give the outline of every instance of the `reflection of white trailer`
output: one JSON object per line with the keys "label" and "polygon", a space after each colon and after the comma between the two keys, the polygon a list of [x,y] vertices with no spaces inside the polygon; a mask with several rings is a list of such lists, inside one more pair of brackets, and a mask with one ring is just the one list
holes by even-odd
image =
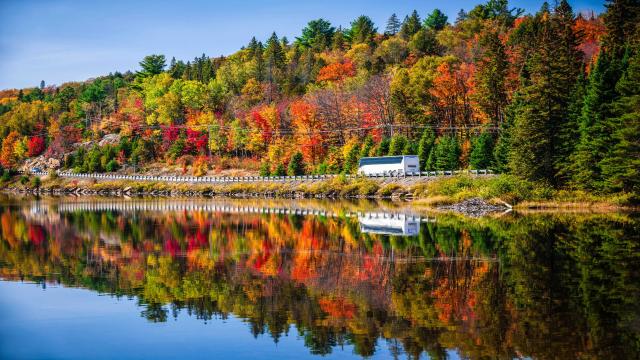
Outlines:
{"label": "reflection of white trailer", "polygon": [[417,155],[403,155],[399,156],[369,157],[360,158],[358,173],[364,175],[377,175],[396,176],[398,175],[419,173],[419,159]]}
{"label": "reflection of white trailer", "polygon": [[420,226],[420,219],[412,216],[407,216],[403,214],[388,214],[384,213],[380,214],[374,213],[373,213],[358,217],[361,231],[365,233],[384,234],[391,235],[414,236],[418,234]]}

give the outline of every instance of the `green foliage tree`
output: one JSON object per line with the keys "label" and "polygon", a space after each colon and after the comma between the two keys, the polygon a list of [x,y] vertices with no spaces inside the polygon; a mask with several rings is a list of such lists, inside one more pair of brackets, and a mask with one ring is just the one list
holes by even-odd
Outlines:
{"label": "green foliage tree", "polygon": [[446,135],[437,139],[436,144],[428,161],[428,168],[436,170],[455,170],[459,169],[460,163],[459,159],[461,154],[461,151],[459,143],[456,137],[451,135]]}
{"label": "green foliage tree", "polygon": [[367,16],[361,15],[352,22],[351,23],[351,27],[348,31],[348,35],[351,40],[352,44],[368,43],[372,42],[373,38],[377,31],[373,21]]}
{"label": "green foliage tree", "polygon": [[473,139],[472,144],[472,150],[470,154],[469,161],[470,167],[473,169],[488,169],[492,168],[494,163],[493,156],[493,146],[494,140],[492,135],[488,132],[483,132],[481,135]]}
{"label": "green foliage tree", "polygon": [[410,16],[406,16],[401,26],[400,32],[400,36],[406,40],[408,40],[422,28],[421,20],[416,10],[414,10]]}
{"label": "green foliage tree", "polygon": [[607,152],[599,165],[602,171],[604,191],[622,191],[640,194],[640,45],[636,44],[627,69],[616,86],[616,91],[622,96],[614,103],[612,111],[614,116],[610,121],[615,125],[611,140],[614,144]]}
{"label": "green foliage tree", "polygon": [[303,154],[300,152],[296,152],[291,158],[288,167],[287,171],[287,175],[292,176],[299,176],[304,174],[305,172],[305,168]]}
{"label": "green foliage tree", "polygon": [[164,71],[164,69],[166,66],[166,60],[164,55],[153,54],[144,57],[142,61],[139,64],[142,69],[135,74],[140,78],[142,78],[159,74]]}
{"label": "green foliage tree", "polygon": [[557,183],[558,179],[554,165],[557,161],[561,130],[569,117],[568,109],[571,99],[571,92],[576,86],[580,68],[580,54],[577,49],[577,40],[572,28],[573,14],[568,4],[563,0],[553,14],[545,6],[531,21],[537,30],[534,36],[536,43],[535,50],[527,60],[525,66],[530,78],[521,90],[522,100],[515,116],[511,142],[510,169],[516,174],[531,180],[545,180]]}
{"label": "green foliage tree", "polygon": [[420,163],[420,169],[427,169],[427,162],[430,154],[433,148],[436,138],[434,131],[430,128],[426,128],[423,133],[419,142],[418,150],[418,154]]}
{"label": "green foliage tree", "polygon": [[321,18],[319,19],[310,21],[302,31],[302,35],[296,39],[301,45],[312,48],[316,51],[321,51],[330,46],[331,46],[333,40],[333,36],[335,32],[335,28],[331,26],[331,23]]}
{"label": "green foliage tree", "polygon": [[286,171],[285,166],[281,163],[279,163],[271,174],[273,176],[284,176],[286,175]]}
{"label": "green foliage tree", "polygon": [[401,23],[399,19],[395,13],[393,13],[388,20],[386,26],[385,31],[385,35],[387,35],[392,36],[397,34],[400,29],[401,25]]}
{"label": "green foliage tree", "polygon": [[448,17],[440,10],[436,8],[425,18],[424,22],[424,26],[430,29],[432,29],[437,31],[441,30],[446,26],[448,21]]}
{"label": "green foliage tree", "polygon": [[264,162],[261,162],[259,170],[259,175],[262,176],[269,176],[271,172],[269,164],[267,161],[262,161]]}
{"label": "green foliage tree", "polygon": [[408,140],[407,139],[404,135],[396,135],[392,137],[390,142],[388,154],[389,156],[402,155],[406,145],[407,145]]}

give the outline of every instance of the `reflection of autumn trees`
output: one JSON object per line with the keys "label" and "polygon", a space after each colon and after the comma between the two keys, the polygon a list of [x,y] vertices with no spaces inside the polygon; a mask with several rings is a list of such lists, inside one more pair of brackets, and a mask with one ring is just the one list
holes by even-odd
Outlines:
{"label": "reflection of autumn trees", "polygon": [[89,288],[99,292],[138,297],[145,318],[159,323],[183,311],[202,319],[232,315],[246,320],[253,335],[268,334],[276,341],[295,327],[312,353],[327,354],[336,346],[352,344],[359,355],[372,355],[381,344],[395,353],[404,352],[416,358],[424,352],[435,358],[445,358],[447,349],[455,349],[468,358],[559,357],[637,357],[639,340],[637,303],[640,298],[638,224],[634,219],[593,215],[561,217],[542,215],[470,221],[448,216],[438,218],[436,223],[423,224],[417,237],[401,237],[361,233],[357,219],[267,215],[210,213],[191,211],[161,213],[73,212],[34,216],[14,206],[0,211],[0,276],[5,279],[27,278]]}

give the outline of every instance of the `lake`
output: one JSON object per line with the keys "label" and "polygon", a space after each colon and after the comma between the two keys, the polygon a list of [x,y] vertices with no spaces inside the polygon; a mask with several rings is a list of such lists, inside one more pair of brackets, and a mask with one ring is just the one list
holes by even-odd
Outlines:
{"label": "lake", "polygon": [[411,204],[306,200],[142,199],[78,198],[0,198],[0,359],[197,359],[406,358],[419,359],[498,358],[571,359],[575,358],[630,359],[640,358],[640,217],[633,213],[508,213],[473,219],[453,214],[431,213],[411,208]]}

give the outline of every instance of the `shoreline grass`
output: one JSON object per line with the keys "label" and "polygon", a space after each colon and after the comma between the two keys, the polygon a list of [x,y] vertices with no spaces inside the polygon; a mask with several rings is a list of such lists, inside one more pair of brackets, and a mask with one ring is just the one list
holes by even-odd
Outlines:
{"label": "shoreline grass", "polygon": [[[603,210],[638,209],[637,196],[624,193],[608,195],[601,195],[565,189],[557,190],[548,185],[524,180],[515,176],[502,174],[488,177],[477,177],[464,175],[435,179],[429,179],[411,184],[402,183],[401,178],[396,182],[381,182],[371,179],[347,179],[343,177],[305,182],[268,183],[260,182],[217,184],[182,184],[153,182],[75,180],[56,177],[43,177],[40,183],[41,193],[56,189],[63,192],[75,189],[83,189],[97,191],[129,190],[132,194],[147,194],[163,192],[171,194],[190,193],[211,194],[228,196],[315,197],[340,198],[411,198],[416,205],[431,207],[452,204],[471,198],[481,198],[491,203],[507,205],[516,209],[596,209]],[[15,178],[2,184],[2,188],[27,192],[36,181]]]}

